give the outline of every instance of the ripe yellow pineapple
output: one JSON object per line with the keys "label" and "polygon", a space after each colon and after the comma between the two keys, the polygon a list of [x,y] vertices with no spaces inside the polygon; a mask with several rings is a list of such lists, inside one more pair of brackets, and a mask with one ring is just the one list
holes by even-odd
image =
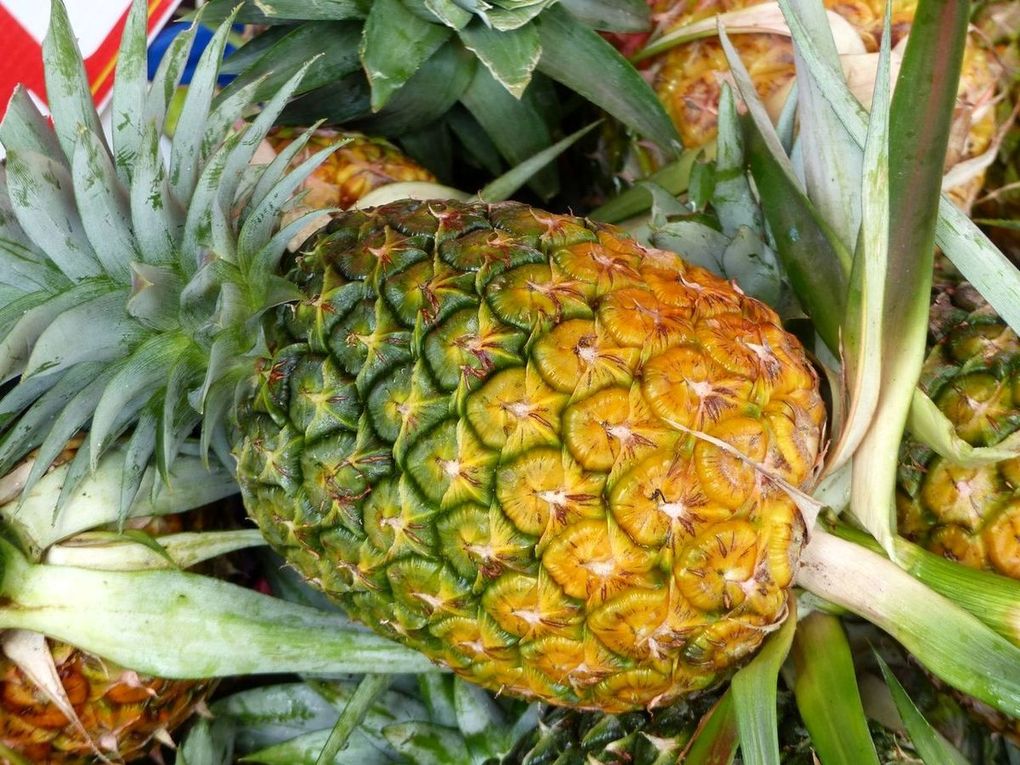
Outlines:
{"label": "ripe yellow pineapple", "polygon": [[[368,193],[381,186],[397,182],[433,182],[437,179],[432,173],[407,156],[387,140],[355,132],[330,129],[318,129],[293,160],[295,164],[305,160],[317,151],[343,140],[347,141],[304,181],[301,188],[306,194],[303,204],[307,209],[322,209],[332,207],[349,208]],[[272,129],[265,140],[277,155],[292,144],[304,131],[298,128],[280,127]]]}
{"label": "ripe yellow pineapple", "polygon": [[[58,1],[50,43],[56,135],[22,94],[15,97],[0,130],[9,158],[0,206],[2,230],[29,258],[0,250],[0,275],[26,272],[39,278],[4,281],[24,306],[67,300],[61,320],[32,312],[31,334],[19,316],[3,327],[3,339],[31,346],[4,406],[17,413],[3,434],[12,455],[54,435],[39,423],[87,429],[94,460],[133,422],[141,432],[202,429],[203,441],[235,469],[248,509],[272,545],[359,620],[490,689],[566,705],[615,711],[653,706],[722,681],[783,621],[806,528],[788,489],[810,486],[821,446],[825,412],[813,367],[771,309],[673,253],[643,248],[618,229],[513,203],[405,202],[339,214],[293,254],[285,252],[293,231],[277,225],[307,164],[290,176],[274,164],[240,178],[294,80],[241,135],[226,135],[234,120],[206,121],[208,92],[189,88],[165,175],[154,128],[114,116],[113,151],[78,107],[87,86]],[[102,307],[104,321],[70,357],[55,339],[62,322]],[[60,192],[67,218],[53,222],[35,199]],[[93,407],[59,396],[84,378]],[[146,97],[162,98],[161,82]]]}
{"label": "ripe yellow pineapple", "polygon": [[[687,147],[703,146],[715,138],[720,91],[730,69],[713,26],[708,36],[677,45],[652,59],[653,85]],[[996,131],[995,104],[1000,72],[993,56],[973,36],[966,49],[953,131],[946,162],[947,169],[981,156],[991,147]],[[748,33],[736,28],[730,38],[744,63],[760,97],[776,118],[796,76],[792,40],[781,34]],[[870,102],[875,65],[861,66],[862,54],[877,52],[880,42],[885,4],[884,0],[825,0],[825,8],[846,20],[859,38],[859,50],[842,51],[852,90],[866,103]],[[744,10],[759,5],[761,0],[704,0],[694,3],[671,0],[649,0],[658,20],[657,33],[665,33],[696,22],[712,19],[717,14]],[[916,6],[916,0],[894,0],[892,10],[892,46],[904,44]],[[969,207],[981,187],[981,168],[962,169],[960,181],[953,185],[954,199],[963,206]],[[734,21],[731,26],[740,27],[747,25]]]}

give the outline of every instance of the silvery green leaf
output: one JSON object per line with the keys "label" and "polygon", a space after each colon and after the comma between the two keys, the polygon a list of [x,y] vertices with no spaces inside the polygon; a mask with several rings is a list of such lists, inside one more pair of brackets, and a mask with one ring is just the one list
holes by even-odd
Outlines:
{"label": "silvery green leaf", "polygon": [[295,190],[325,161],[346,141],[342,140],[315,153],[276,183],[259,203],[252,213],[244,220],[238,239],[238,261],[242,268],[251,263],[259,251],[268,243],[276,228],[280,213],[292,197]]}
{"label": "silvery green leaf", "polygon": [[224,168],[231,153],[241,140],[242,133],[231,133],[203,168],[194,194],[190,200],[181,237],[177,262],[184,267],[190,276],[208,260],[207,253],[212,244],[212,209],[218,207],[224,174]]}
{"label": "silvery green leaf", "polygon": [[264,765],[317,765],[321,762],[331,765],[390,765],[394,762],[392,756],[380,750],[378,746],[359,731],[355,732],[347,743],[347,748],[328,760],[320,760],[319,754],[328,740],[329,729],[299,736],[287,741],[245,755],[244,761]]}
{"label": "silvery green leaf", "polygon": [[649,180],[640,182],[636,187],[645,190],[651,197],[651,223],[656,226],[662,226],[667,223],[669,217],[682,215],[690,213],[690,209],[674,194],[659,184]]}
{"label": "silvery green leaf", "polygon": [[229,765],[234,762],[232,726],[224,724],[199,716],[188,732],[177,753],[176,765]]}
{"label": "silvery green leaf", "polygon": [[157,417],[152,408],[142,410],[133,429],[125,451],[120,492],[119,517],[125,517],[128,510],[139,495],[140,488],[154,452],[157,434]]}
{"label": "silvery green leaf", "polygon": [[87,424],[104,387],[110,376],[108,370],[99,373],[80,388],[55,417],[36,455],[24,485],[23,496],[28,495],[43,475],[47,472],[58,455],[66,448],[68,440]]}
{"label": "silvery green leaf", "polygon": [[724,234],[733,237],[742,226],[756,232],[764,229],[760,209],[754,198],[744,170],[744,155],[742,133],[731,88],[724,82],[720,98],[715,171],[715,184],[712,202]]}
{"label": "silvery green leaf", "polygon": [[93,469],[113,433],[120,414],[136,397],[150,392],[153,397],[165,379],[166,370],[180,355],[183,350],[184,341],[175,335],[159,335],[150,339],[134,350],[130,356],[117,364],[116,372],[96,406],[89,433]]}
{"label": "silvery green leaf", "polygon": [[735,280],[744,292],[770,305],[775,305],[779,298],[782,285],[781,277],[775,255],[759,237],[755,230],[742,225],[738,230],[722,254],[722,264],[726,277]]}
{"label": "silvery green leaf", "polygon": [[505,715],[495,703],[490,695],[480,688],[459,679],[454,679],[454,700],[457,717],[458,728],[476,755],[480,754],[486,757],[497,757],[503,754],[508,742],[508,733]]}
{"label": "silvery green leaf", "polygon": [[53,117],[57,136],[68,162],[73,155],[78,138],[79,130],[84,129],[95,134],[101,141],[105,141],[99,119],[96,113],[88,78],[74,32],[71,27],[63,0],[53,0],[48,31],[43,41],[42,48],[48,106]]}
{"label": "silvery green leaf", "polygon": [[576,18],[590,28],[618,33],[637,33],[651,31],[652,21],[649,5],[642,0],[560,0],[560,4]]}
{"label": "silvery green leaf", "polygon": [[50,157],[59,161],[63,154],[58,137],[46,119],[23,87],[19,85],[15,89],[7,105],[7,109],[0,126],[0,141],[7,151],[27,151]]}
{"label": "silvery green leaf", "polygon": [[[68,308],[54,318],[33,343],[31,354],[22,373],[26,376],[62,371],[82,361],[109,361],[120,357],[144,335],[143,329],[124,312],[125,290],[116,289]],[[81,330],[87,326],[87,333]]]}
{"label": "silvery green leaf", "polygon": [[251,108],[256,92],[262,87],[266,76],[256,79],[232,93],[221,101],[218,101],[205,121],[205,130],[200,151],[200,164],[204,164],[219,147],[236,124],[247,110]]}
{"label": "silvery green leaf", "polygon": [[[196,33],[196,27],[192,27],[172,39],[152,79],[152,83],[142,113],[141,123],[143,131],[152,123],[161,134],[168,107],[174,96],[183,74]],[[137,114],[133,119],[138,119]]]}
{"label": "silvery green leaf", "polygon": [[[360,761],[353,759],[355,754],[352,750],[356,749],[364,737],[359,729],[377,698],[388,689],[392,678],[386,674],[365,674],[358,683],[356,690],[344,707],[315,761],[315,765],[328,765],[341,759],[355,763]],[[382,756],[379,751],[372,746],[373,753]],[[371,744],[365,739],[364,744]]]}
{"label": "silvery green leaf", "polygon": [[27,360],[38,339],[47,328],[61,316],[75,307],[86,303],[112,290],[110,285],[87,280],[50,297],[31,308],[28,308],[8,332],[0,341],[0,379],[5,379],[11,371],[20,368]]}
{"label": "silvery green leaf", "polygon": [[[861,223],[860,194],[862,175],[863,153],[850,136],[821,92],[822,85],[812,76],[811,69],[794,48],[797,75],[799,108],[799,139],[802,144],[805,184],[808,195],[849,252],[854,250]],[[834,70],[842,67],[824,7],[816,3],[791,0],[801,19],[809,31],[815,44]]]}
{"label": "silvery green leaf", "polygon": [[[315,689],[321,684],[291,682],[254,688],[236,693],[213,703],[211,709],[216,719],[232,721],[237,729],[237,741],[239,748],[245,751],[259,750],[313,732],[325,732],[333,725],[339,713],[338,707]],[[353,692],[353,684],[343,683],[347,687],[345,699]],[[341,683],[329,683],[329,687],[338,687]]]}
{"label": "silvery green leaf", "polygon": [[74,198],[71,175],[63,164],[48,157],[31,152],[7,151],[8,190],[14,212],[21,227],[67,277],[75,281],[102,273],[100,265],[85,233]]}
{"label": "silvery green leaf", "polygon": [[[419,653],[371,633],[342,630],[332,616],[206,576],[177,571],[98,571],[60,566],[28,565],[13,546],[0,540],[6,566],[4,582],[5,605],[0,610],[0,627],[33,629],[141,672],[167,678],[210,677],[245,674],[360,672],[368,670],[387,672],[433,672],[437,669]],[[187,640],[165,640],[167,634],[188,636]]]}
{"label": "silvery green leaf", "polygon": [[170,165],[170,183],[172,192],[178,200],[189,199],[194,190],[200,166],[202,144],[207,131],[212,99],[216,89],[219,67],[236,10],[222,23],[203,52],[190,81],[174,134]]}
{"label": "silvery green leaf", "polygon": [[294,94],[317,57],[305,63],[262,108],[256,117],[240,135],[235,145],[228,151],[219,183],[218,199],[225,210],[231,210],[237,199],[237,192],[244,171],[249,165],[259,145],[273,126],[280,113]]}
{"label": "silvery green leaf", "polygon": [[428,22],[409,12],[399,0],[375,0],[365,23],[360,51],[362,64],[371,86],[372,94],[372,111],[379,111],[397,90],[404,86],[426,60],[439,49],[451,34],[451,30],[444,26]]}
{"label": "silvery green leaf", "polygon": [[444,24],[454,30],[459,30],[465,27],[473,18],[473,14],[459,6],[454,0],[424,0],[424,6],[438,19]]}
{"label": "silvery green leaf", "polygon": [[430,722],[415,721],[394,724],[386,727],[383,732],[390,745],[398,752],[418,765],[459,765],[473,762],[463,737],[453,730]]}
{"label": "silvery green leaf", "polygon": [[131,294],[125,305],[127,313],[149,328],[165,331],[171,331],[179,326],[177,298],[183,286],[180,278],[173,268],[134,262],[131,265]]}
{"label": "silvery green leaf", "polygon": [[[179,359],[170,367],[166,379],[166,387],[163,394],[162,416],[158,424],[156,448],[156,465],[164,482],[168,487],[172,487],[170,479],[171,468],[181,440],[177,434],[183,429],[183,422],[189,423],[189,432],[197,414],[187,406],[187,391],[194,383],[193,360],[188,353],[182,353]],[[180,409],[186,409],[182,416]]]}
{"label": "silvery green leaf", "polygon": [[521,98],[530,81],[541,54],[541,46],[537,30],[532,26],[525,26],[509,31],[501,31],[490,28],[478,19],[459,31],[460,39],[469,50],[473,51],[495,79],[517,98]]}
{"label": "silvery green leaf", "polygon": [[122,35],[113,90],[111,114],[114,162],[121,177],[125,183],[130,183],[132,169],[142,142],[143,122],[138,118],[143,114],[147,88],[146,32],[147,20],[147,3],[143,0],[132,0],[131,8]]}
{"label": "silvery green leaf", "polygon": [[85,232],[106,274],[119,281],[124,281],[130,273],[130,263],[137,258],[136,245],[131,226],[130,199],[116,172],[111,159],[99,136],[82,130],[72,163],[72,176],[77,204]]}
{"label": "silvery green leaf", "polygon": [[251,214],[254,208],[261,203],[269,192],[284,176],[296,156],[302,151],[321,124],[321,119],[308,128],[293,140],[284,148],[276,154],[272,161],[261,166],[241,216],[241,220],[246,220]]}
{"label": "silvery green leaf", "polygon": [[145,129],[135,164],[130,192],[130,200],[133,229],[141,255],[145,262],[154,265],[167,265],[175,263],[178,259],[177,245],[182,234],[183,214],[170,192],[165,169],[160,152],[159,133],[155,123],[149,123]]}
{"label": "silvery green leaf", "polygon": [[653,232],[652,241],[655,247],[670,250],[677,253],[687,262],[701,267],[721,276],[725,275],[722,261],[723,255],[730,241],[725,235],[703,224],[693,221],[676,221],[665,225]]}
{"label": "silvery green leaf", "polygon": [[[22,413],[0,441],[0,474],[5,474],[28,452],[42,443],[50,425],[62,409],[77,393],[83,387],[100,372],[101,365],[97,363],[86,363],[73,368],[50,386]],[[4,398],[4,409],[19,390],[20,386],[13,389],[12,394]]]}

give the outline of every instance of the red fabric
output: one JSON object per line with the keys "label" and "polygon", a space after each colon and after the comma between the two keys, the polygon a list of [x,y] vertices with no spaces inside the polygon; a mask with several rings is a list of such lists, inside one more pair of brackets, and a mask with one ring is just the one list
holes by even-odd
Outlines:
{"label": "red fabric", "polygon": [[[35,41],[4,7],[0,0],[0,119],[6,109],[6,105],[16,85],[21,83],[38,97],[45,100],[45,86],[40,45]],[[113,81],[113,68],[126,19],[126,13],[119,20],[93,55],[86,60],[86,69],[97,106],[104,106],[111,93]],[[148,30],[150,40],[168,20],[182,0],[150,0]]]}

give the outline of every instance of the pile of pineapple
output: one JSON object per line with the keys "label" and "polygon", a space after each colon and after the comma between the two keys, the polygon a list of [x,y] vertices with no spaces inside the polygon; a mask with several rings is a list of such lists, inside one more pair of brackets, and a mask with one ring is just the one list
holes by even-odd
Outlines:
{"label": "pile of pineapple", "polygon": [[[987,177],[1008,177],[1016,41],[970,25],[966,2],[694,3],[581,0],[270,2],[210,0],[194,18],[215,31],[187,85],[180,82],[195,30],[176,37],[150,83],[146,76],[146,2],[135,0],[124,32],[108,129],[99,121],[63,0],[54,0],[44,51],[50,119],[19,89],[0,127],[0,594],[0,763],[356,763],[764,763],[1015,762],[1020,756],[1020,273],[967,216]],[[225,45],[243,28],[244,45],[224,60]]]}

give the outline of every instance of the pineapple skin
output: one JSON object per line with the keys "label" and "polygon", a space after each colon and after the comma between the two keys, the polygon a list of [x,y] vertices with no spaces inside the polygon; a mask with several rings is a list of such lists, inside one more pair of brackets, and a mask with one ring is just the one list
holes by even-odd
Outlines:
{"label": "pineapple skin", "polygon": [[476,684],[525,698],[616,713],[661,704],[721,682],[787,615],[787,592],[803,540],[803,522],[788,494],[742,459],[682,428],[709,434],[792,485],[806,484],[816,463],[825,413],[814,373],[797,341],[782,330],[773,311],[671,253],[644,249],[612,228],[511,203],[406,202],[340,215],[302,248],[289,275],[306,299],[279,310],[267,330],[270,351],[239,414],[238,474],[247,508],[267,538],[305,577],[378,632],[416,648]]}
{"label": "pineapple skin", "polygon": [[[189,718],[215,685],[213,681],[170,680],[139,674],[60,642],[50,642],[57,672],[83,727],[100,751],[114,762],[131,762],[145,757],[154,745],[156,733],[172,731]],[[9,659],[0,656],[0,743],[32,762],[56,765],[85,765],[96,761],[95,751],[78,730]],[[10,762],[0,752],[0,763]]]}
{"label": "pineapple skin", "polygon": [[[964,467],[944,458],[908,437],[901,448],[900,477],[897,500],[900,532],[926,549],[971,567],[993,571],[1004,576],[1020,579],[1020,459],[1016,458],[978,467]],[[1016,335],[969,284],[961,280],[944,261],[937,271],[931,321],[931,349],[922,373],[921,386],[953,424],[958,435],[974,447],[996,445],[1020,429],[1020,343]]]}

